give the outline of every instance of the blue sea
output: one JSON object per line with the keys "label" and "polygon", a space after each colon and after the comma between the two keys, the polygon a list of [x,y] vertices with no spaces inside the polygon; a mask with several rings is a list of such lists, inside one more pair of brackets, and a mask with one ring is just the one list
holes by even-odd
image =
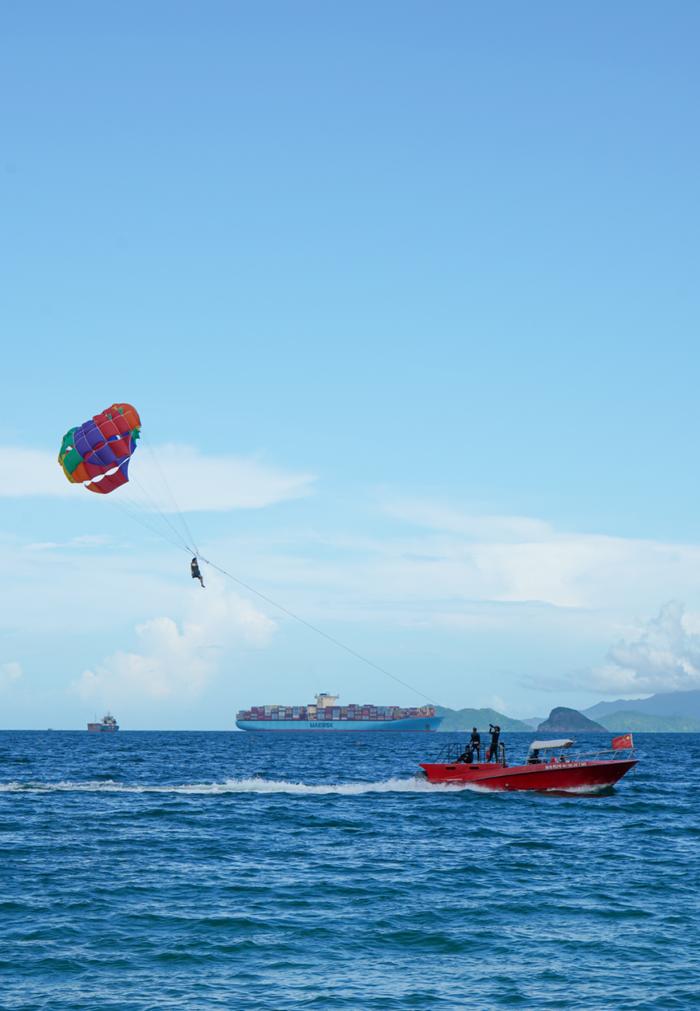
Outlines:
{"label": "blue sea", "polygon": [[[0,1008],[4,1011],[264,1009],[557,1009],[686,1009],[698,1006],[700,947],[699,873],[700,819],[697,785],[700,735],[636,735],[641,765],[606,796],[510,795],[431,785],[414,779],[418,761],[433,756],[448,734],[120,733],[90,736],[87,732],[0,732]],[[529,738],[505,734],[514,761]],[[598,747],[600,738],[580,741]]]}

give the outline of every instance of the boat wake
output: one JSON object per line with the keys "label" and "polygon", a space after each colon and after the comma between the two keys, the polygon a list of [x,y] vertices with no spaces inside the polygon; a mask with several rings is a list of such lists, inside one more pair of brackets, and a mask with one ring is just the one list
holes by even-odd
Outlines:
{"label": "boat wake", "polygon": [[615,793],[614,785],[606,784],[598,784],[596,785],[582,785],[576,786],[552,788],[542,791],[549,794],[563,796],[567,795],[576,796],[605,796]]}
{"label": "boat wake", "polygon": [[299,782],[252,777],[241,779],[229,779],[219,783],[167,784],[129,784],[111,780],[41,782],[33,781],[0,783],[0,793],[32,793],[77,792],[119,794],[173,794],[196,795],[248,794],[281,794],[301,796],[324,796],[328,795],[351,796],[388,793],[429,794],[451,792],[491,792],[473,784],[432,784],[420,777],[394,778],[376,782],[310,784]]}

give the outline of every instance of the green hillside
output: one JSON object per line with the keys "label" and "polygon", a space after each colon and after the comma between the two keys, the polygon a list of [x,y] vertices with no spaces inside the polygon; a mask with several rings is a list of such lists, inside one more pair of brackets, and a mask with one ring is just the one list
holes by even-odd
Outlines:
{"label": "green hillside", "polygon": [[522,721],[507,716],[489,708],[476,709],[470,708],[455,710],[443,707],[436,707],[436,713],[444,718],[437,730],[445,732],[470,732],[475,725],[481,733],[488,732],[489,723],[499,725],[503,731],[532,733],[533,728]]}
{"label": "green hillside", "polygon": [[598,717],[598,722],[607,729],[614,732],[684,732],[688,733],[700,732],[700,721],[693,717],[673,716],[658,716],[647,713],[622,710]]}

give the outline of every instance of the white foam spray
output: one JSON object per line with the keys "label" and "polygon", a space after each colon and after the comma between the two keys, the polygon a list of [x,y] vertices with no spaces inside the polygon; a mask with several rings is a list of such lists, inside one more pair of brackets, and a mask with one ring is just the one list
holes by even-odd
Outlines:
{"label": "white foam spray", "polygon": [[280,780],[271,780],[255,777],[242,779],[229,779],[219,783],[204,783],[161,785],[151,784],[127,784],[112,780],[97,781],[17,782],[0,783],[0,793],[25,792],[41,793],[54,792],[121,793],[150,794],[195,794],[208,795],[231,794],[283,794],[301,796],[324,796],[328,795],[349,796],[387,793],[426,794],[467,790],[482,792],[481,788],[472,784],[431,784],[427,780],[415,777],[405,779],[393,778],[377,782],[310,784]]}

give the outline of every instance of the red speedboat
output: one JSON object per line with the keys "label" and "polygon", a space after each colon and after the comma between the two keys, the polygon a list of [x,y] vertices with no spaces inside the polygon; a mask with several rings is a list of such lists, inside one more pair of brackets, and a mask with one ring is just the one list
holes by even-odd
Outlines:
{"label": "red speedboat", "polygon": [[[500,746],[497,762],[470,761],[470,751],[449,744],[440,760],[433,763],[421,763],[421,767],[430,783],[459,785],[473,784],[486,789],[502,791],[527,790],[563,792],[598,792],[612,786],[638,763],[633,756],[633,744],[631,735],[627,734],[613,740],[611,750],[588,755],[569,754],[568,749],[574,744],[573,740],[534,741],[530,746],[526,763],[521,765],[507,765],[504,748]],[[620,751],[626,752],[625,757],[616,757]]]}

